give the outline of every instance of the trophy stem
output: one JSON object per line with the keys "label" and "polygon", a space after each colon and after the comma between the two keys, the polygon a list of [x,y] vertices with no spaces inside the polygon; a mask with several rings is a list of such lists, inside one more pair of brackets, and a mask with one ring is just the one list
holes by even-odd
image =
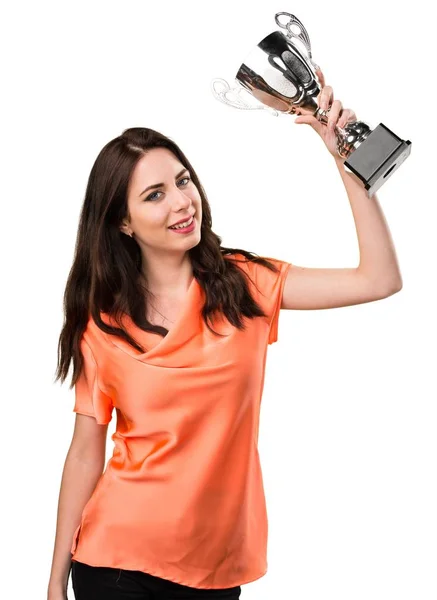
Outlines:
{"label": "trophy stem", "polygon": [[[343,128],[336,126],[334,130],[337,137],[337,148],[339,155],[343,158],[348,158],[354,150],[356,150],[361,144],[368,137],[372,131],[369,126],[369,125],[361,121],[354,121],[346,124]],[[327,126],[329,115],[329,109],[326,110],[318,108],[314,114],[315,118],[324,125]]]}

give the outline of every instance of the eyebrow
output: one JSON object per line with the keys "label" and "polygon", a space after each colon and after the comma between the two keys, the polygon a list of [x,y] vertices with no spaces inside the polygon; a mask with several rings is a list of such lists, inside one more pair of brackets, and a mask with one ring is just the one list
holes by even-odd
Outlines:
{"label": "eyebrow", "polygon": [[[164,187],[165,184],[163,183],[156,183],[158,184],[151,185],[147,187],[140,193],[138,197],[139,197],[143,194],[150,189],[155,189],[160,187]],[[175,177],[175,179],[179,178],[185,171],[189,171],[188,170],[187,168],[183,168]]]}

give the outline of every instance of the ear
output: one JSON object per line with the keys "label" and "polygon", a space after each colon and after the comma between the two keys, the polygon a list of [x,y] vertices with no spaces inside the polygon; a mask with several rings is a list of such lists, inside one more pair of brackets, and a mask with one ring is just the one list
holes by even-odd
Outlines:
{"label": "ear", "polygon": [[130,236],[130,227],[127,221],[123,221],[119,228],[121,232],[125,234]]}

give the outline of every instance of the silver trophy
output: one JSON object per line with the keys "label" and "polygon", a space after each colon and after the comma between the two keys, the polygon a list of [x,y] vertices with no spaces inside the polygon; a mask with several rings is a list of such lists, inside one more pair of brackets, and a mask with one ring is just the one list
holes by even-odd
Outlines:
{"label": "silver trophy", "polygon": [[[312,58],[310,39],[305,28],[296,16],[285,12],[275,14],[275,21],[282,28],[287,29],[287,34],[275,31],[267,36],[254,48],[241,65],[235,79],[241,86],[232,89],[224,79],[214,79],[211,84],[213,94],[219,100],[235,108],[249,110],[268,110],[274,117],[282,114],[303,115],[312,115],[326,126],[329,110],[321,110],[318,105],[317,98],[322,88],[316,72],[319,68]],[[343,128],[336,126],[335,130],[339,155],[346,160],[343,164],[362,181],[369,199],[399,167],[411,152],[411,142],[402,140],[382,123],[372,130],[364,121],[348,122]],[[259,101],[261,105],[248,104],[241,95],[242,91],[248,92]],[[282,15],[288,17],[288,21],[282,24],[279,19]]]}

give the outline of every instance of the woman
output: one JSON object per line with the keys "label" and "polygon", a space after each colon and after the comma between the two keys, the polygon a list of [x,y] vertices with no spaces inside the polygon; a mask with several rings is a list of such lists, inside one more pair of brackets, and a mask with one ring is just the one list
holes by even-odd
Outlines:
{"label": "woman", "polygon": [[[262,393],[267,345],[277,341],[279,310],[324,308],[356,304],[386,297],[401,289],[401,278],[390,236],[375,197],[369,200],[360,182],[347,172],[336,151],[334,128],[321,126],[313,117],[299,117],[296,122],[309,124],[320,134],[341,173],[352,207],[360,242],[361,258],[358,269],[302,269],[282,260],[261,258],[245,250],[221,247],[221,238],[211,230],[211,212],[205,193],[191,164],[175,143],[154,130],[138,128],[128,129],[104,146],[91,170],[80,220],[74,262],[65,288],[65,322],[60,338],[57,378],[65,380],[72,359],[76,422],[62,477],[55,546],[47,599],[65,600],[70,566],[76,600],[169,598],[240,598],[241,586],[266,574],[267,516],[257,447],[259,408]],[[357,117],[333,98],[332,88],[323,85],[318,104],[329,111],[331,125],[341,126]],[[118,426],[112,437],[115,447],[103,473],[107,428],[115,406]]]}

